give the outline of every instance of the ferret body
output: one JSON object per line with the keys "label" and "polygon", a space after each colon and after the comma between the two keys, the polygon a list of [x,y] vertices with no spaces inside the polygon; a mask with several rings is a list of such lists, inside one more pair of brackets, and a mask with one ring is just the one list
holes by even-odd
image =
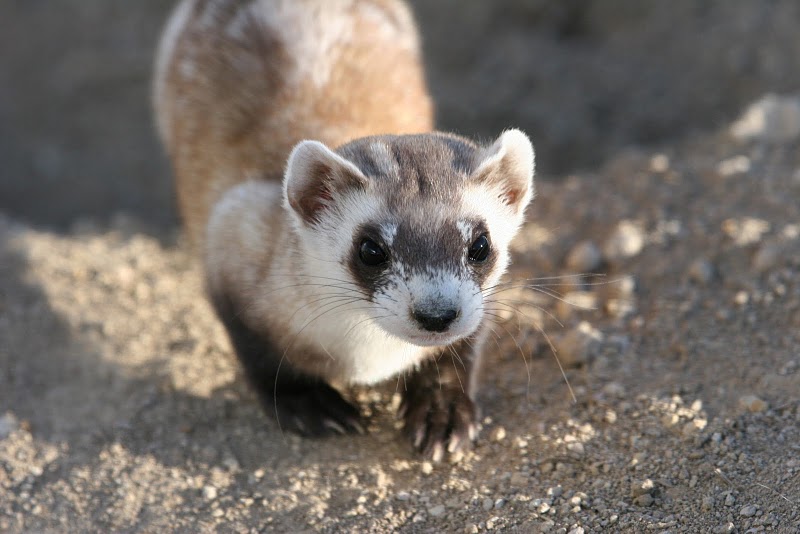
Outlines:
{"label": "ferret body", "polygon": [[417,32],[407,5],[395,0],[183,0],[174,11],[162,38],[156,65],[155,100],[158,128],[173,163],[180,211],[188,233],[204,257],[208,292],[248,377],[268,412],[276,417],[282,428],[313,436],[364,430],[358,411],[330,384],[373,383],[402,375],[404,429],[417,450],[437,460],[468,445],[475,434],[474,380],[486,332],[486,295],[507,268],[509,244],[533,195],[533,149],[525,134],[511,129],[485,148],[452,134],[432,133],[432,107],[421,66]]}

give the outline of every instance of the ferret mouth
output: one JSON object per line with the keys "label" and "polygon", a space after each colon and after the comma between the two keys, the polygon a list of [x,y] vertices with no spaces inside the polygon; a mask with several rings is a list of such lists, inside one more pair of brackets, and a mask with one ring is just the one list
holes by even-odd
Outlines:
{"label": "ferret mouth", "polygon": [[412,344],[423,347],[442,346],[451,344],[467,336],[467,333],[455,332],[448,332],[439,333],[421,332],[406,336],[406,341]]}
{"label": "ferret mouth", "polygon": [[443,347],[457,342],[474,334],[477,330],[480,323],[470,320],[466,321],[459,321],[446,330],[441,332],[429,331],[423,329],[412,323],[408,322],[399,324],[395,321],[383,322],[379,320],[379,324],[386,333],[393,337],[406,343],[420,347]]}

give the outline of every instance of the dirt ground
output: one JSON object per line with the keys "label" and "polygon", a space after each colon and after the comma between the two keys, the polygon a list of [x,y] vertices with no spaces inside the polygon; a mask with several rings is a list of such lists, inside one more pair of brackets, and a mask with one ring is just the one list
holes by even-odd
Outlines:
{"label": "dirt ground", "polygon": [[350,391],[370,420],[368,435],[316,441],[281,434],[243,382],[224,332],[204,299],[199,270],[173,226],[154,226],[142,213],[80,218],[54,232],[0,211],[0,532],[485,532],[652,532],[657,533],[800,532],[800,100],[763,100],[744,121],[689,127],[654,148],[625,148],[621,140],[608,145],[607,157],[582,172],[551,174],[538,182],[538,193],[515,247],[504,321],[497,326],[482,383],[483,425],[477,447],[456,463],[432,464],[418,460],[401,438],[393,415],[398,383]]}

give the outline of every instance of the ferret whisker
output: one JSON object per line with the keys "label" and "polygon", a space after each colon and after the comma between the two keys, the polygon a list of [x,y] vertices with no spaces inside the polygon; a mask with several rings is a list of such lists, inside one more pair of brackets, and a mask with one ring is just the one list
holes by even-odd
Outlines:
{"label": "ferret whisker", "polygon": [[466,368],[465,364],[459,354],[454,350],[453,349],[453,353],[458,362],[460,363],[465,372],[466,372]]}
{"label": "ferret whisker", "polygon": [[[522,289],[535,290],[538,288],[542,288],[547,287],[546,285],[528,284],[519,284],[521,285],[507,286],[509,287],[498,288],[490,292],[484,292],[484,299],[504,292],[513,290],[518,289]],[[548,290],[557,295],[561,295],[562,294],[555,290]]]}
{"label": "ferret whisker", "polygon": [[[576,286],[572,283],[556,283],[534,284],[521,283],[527,280],[514,280],[509,282],[494,285],[480,290],[486,297],[500,292],[518,289],[554,288],[559,287],[564,287],[571,288]],[[583,282],[578,285],[584,287],[592,287],[603,286],[622,282],[625,278],[617,278],[598,282]],[[537,279],[529,279],[534,282]],[[604,275],[596,275],[599,276],[606,276]]]}
{"label": "ferret whisker", "polygon": [[551,339],[542,328],[542,327],[535,322],[532,322],[533,326],[540,332],[545,339],[549,346],[560,371],[569,391],[573,401],[573,403],[577,404],[577,399],[574,392],[568,379],[558,356],[558,352]]}
{"label": "ferret whisker", "polygon": [[[498,305],[504,306],[507,309],[487,308],[497,312],[507,312],[510,310],[514,312],[518,319],[518,325],[521,331],[521,322],[520,315],[531,321],[537,320],[517,307],[504,301],[495,301],[497,300],[491,302]],[[560,328],[564,328],[564,324],[550,311],[545,308],[529,302],[523,302],[523,304],[528,305],[541,312],[557,324]]]}
{"label": "ferret whisker", "polygon": [[336,360],[336,359],[328,350],[325,346],[320,344],[320,346],[325,353],[329,356],[330,360],[335,362]]}
{"label": "ferret whisker", "polygon": [[[554,317],[548,311],[540,306],[534,302],[529,300],[507,299],[492,299],[491,302],[500,302],[511,303],[521,305],[528,305],[536,308],[545,313],[548,313],[553,319]],[[565,300],[563,302],[568,305],[574,308],[586,311],[595,311],[599,308],[592,306],[587,306]]]}
{"label": "ferret whisker", "polygon": [[[514,307],[499,301],[492,301],[498,304],[505,305],[529,318],[533,327],[543,336],[549,347],[555,359],[564,380],[567,386],[574,403],[577,403],[577,399],[566,375],[557,353],[558,351],[550,338],[538,322]],[[540,308],[540,310],[546,313],[551,317],[563,328],[563,324],[559,321],[546,310]],[[492,321],[494,324],[501,325]]]}
{"label": "ferret whisker", "polygon": [[[501,305],[518,313],[522,315],[531,321],[535,323],[535,319],[515,306],[504,301],[495,300],[490,301],[495,304]],[[545,314],[555,322],[562,328],[564,327],[563,323],[548,310],[540,306],[536,305],[532,303],[525,302],[525,304],[529,305],[540,311]]]}
{"label": "ferret whisker", "polygon": [[487,315],[491,316],[495,318],[499,321],[503,319],[504,318],[501,314],[496,312],[489,309],[484,308],[483,312]]}
{"label": "ferret whisker", "polygon": [[[338,304],[316,315],[307,321],[295,334],[290,342],[287,347],[286,352],[291,348],[298,337],[310,324],[327,314],[335,310],[348,305],[360,299],[356,299],[355,301],[348,301],[341,304]],[[322,305],[313,311],[315,312],[327,306],[330,306],[331,303],[327,303]]]}
{"label": "ferret whisker", "polygon": [[290,347],[287,347],[283,353],[280,359],[276,369],[275,377],[273,387],[273,404],[275,419],[277,423],[279,431],[285,443],[286,438],[279,415],[277,396],[278,398],[278,379],[281,368],[285,358],[288,352]]}
{"label": "ferret whisker", "polygon": [[308,280],[299,282],[292,286],[281,286],[284,287],[301,287],[305,285],[310,286],[330,287],[347,290],[359,293],[369,298],[369,293],[360,287],[350,281],[329,277],[314,276],[295,273],[278,274],[274,273],[270,273],[269,278],[278,278],[282,277],[294,280],[295,279]]}
{"label": "ferret whisker", "polygon": [[508,336],[512,339],[518,350],[521,357],[522,357],[525,367],[527,375],[526,396],[526,400],[530,401],[530,397],[531,375],[530,366],[528,360],[525,356],[524,352],[521,346],[516,338],[516,336],[512,335],[504,325],[500,323],[495,323],[505,331]]}
{"label": "ferret whisker", "polygon": [[[508,310],[490,309],[484,309],[484,313],[488,316],[488,319],[499,326],[504,324],[506,322],[506,318],[499,312]],[[518,334],[522,332],[522,322],[519,314],[514,314],[517,318],[517,332]]]}
{"label": "ferret whisker", "polygon": [[500,336],[496,331],[491,325],[495,324],[496,325],[497,323],[493,321],[488,321],[486,325],[489,331],[493,335],[492,339],[494,342],[498,350],[498,352],[502,352],[502,349],[499,343]]}
{"label": "ferret whisker", "polygon": [[443,387],[442,384],[441,376],[440,371],[438,364],[438,360],[440,359],[442,355],[439,355],[439,357],[435,357],[432,359],[436,370],[437,376],[437,381],[439,385],[439,390],[441,391]]}
{"label": "ferret whisker", "polygon": [[565,296],[549,290],[544,290],[540,288],[536,287],[531,287],[530,289],[541,294],[543,294],[575,308],[581,309],[589,311],[593,311],[598,308],[591,306],[585,306],[577,303],[571,302],[565,298]]}
{"label": "ferret whisker", "polygon": [[462,393],[466,393],[457,367],[456,366],[456,359],[460,362],[466,373],[466,368],[463,362],[455,349],[452,345],[447,346],[454,357],[453,364],[454,371],[459,383]]}
{"label": "ferret whisker", "polygon": [[323,304],[313,309],[310,314],[316,313],[318,311],[324,306],[339,303],[354,303],[363,300],[359,297],[347,296],[337,296],[333,297],[327,297],[321,298],[303,305],[298,308],[289,316],[288,321],[290,322],[301,310],[319,302],[323,302]]}
{"label": "ferret whisker", "polygon": [[577,278],[606,277],[606,275],[602,273],[597,273],[586,272],[582,273],[573,273],[561,275],[554,275],[548,276],[517,279],[511,281],[524,281],[528,282],[535,281],[544,281]]}
{"label": "ferret whisker", "polygon": [[[368,321],[370,321],[387,318],[392,316],[395,314],[388,314],[390,315],[374,316],[370,316],[363,319],[352,325],[345,333],[343,337],[345,339],[353,332],[355,328]],[[390,310],[386,310],[387,312]]]}
{"label": "ferret whisker", "polygon": [[[338,284],[331,284],[331,287],[336,287],[345,288],[362,293],[368,296],[367,292],[357,286],[350,281],[331,277],[312,275],[294,272],[275,273],[274,271],[269,273],[268,277],[272,278],[273,277],[280,276],[293,279],[298,278],[315,279],[335,282]],[[315,282],[308,282],[309,285],[313,285]]]}
{"label": "ferret whisker", "polygon": [[290,289],[304,287],[314,287],[334,289],[360,294],[364,297],[367,297],[368,295],[350,287],[330,284],[308,283],[299,283],[276,287],[270,291],[262,292],[261,295],[266,296],[276,292],[283,291]]}
{"label": "ferret whisker", "polygon": [[306,252],[302,252],[298,251],[296,254],[305,258],[309,258],[322,263],[330,263],[340,265],[342,261],[336,260],[331,260],[319,258],[310,254]]}
{"label": "ferret whisker", "polygon": [[[480,289],[480,291],[485,292],[498,288],[510,286],[516,286],[523,287],[529,284],[521,284],[521,282],[545,282],[559,280],[566,280],[578,278],[593,277],[604,277],[604,274],[582,273],[578,273],[576,274],[570,274],[518,279],[517,277],[506,281],[501,281],[493,285]],[[569,286],[574,285],[574,281],[570,283],[556,284],[553,285],[560,285]],[[590,283],[584,283],[581,285],[590,285]]]}

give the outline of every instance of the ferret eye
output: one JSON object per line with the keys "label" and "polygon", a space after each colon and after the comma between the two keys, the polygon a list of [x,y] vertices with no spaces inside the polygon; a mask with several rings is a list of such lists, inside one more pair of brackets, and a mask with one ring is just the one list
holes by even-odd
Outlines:
{"label": "ferret eye", "polygon": [[468,250],[468,257],[469,261],[477,263],[483,262],[488,258],[491,248],[489,240],[486,234],[482,234],[474,241]]}
{"label": "ferret eye", "polygon": [[361,243],[359,249],[359,258],[366,266],[378,266],[388,262],[388,257],[384,250],[376,242],[366,237]]}

